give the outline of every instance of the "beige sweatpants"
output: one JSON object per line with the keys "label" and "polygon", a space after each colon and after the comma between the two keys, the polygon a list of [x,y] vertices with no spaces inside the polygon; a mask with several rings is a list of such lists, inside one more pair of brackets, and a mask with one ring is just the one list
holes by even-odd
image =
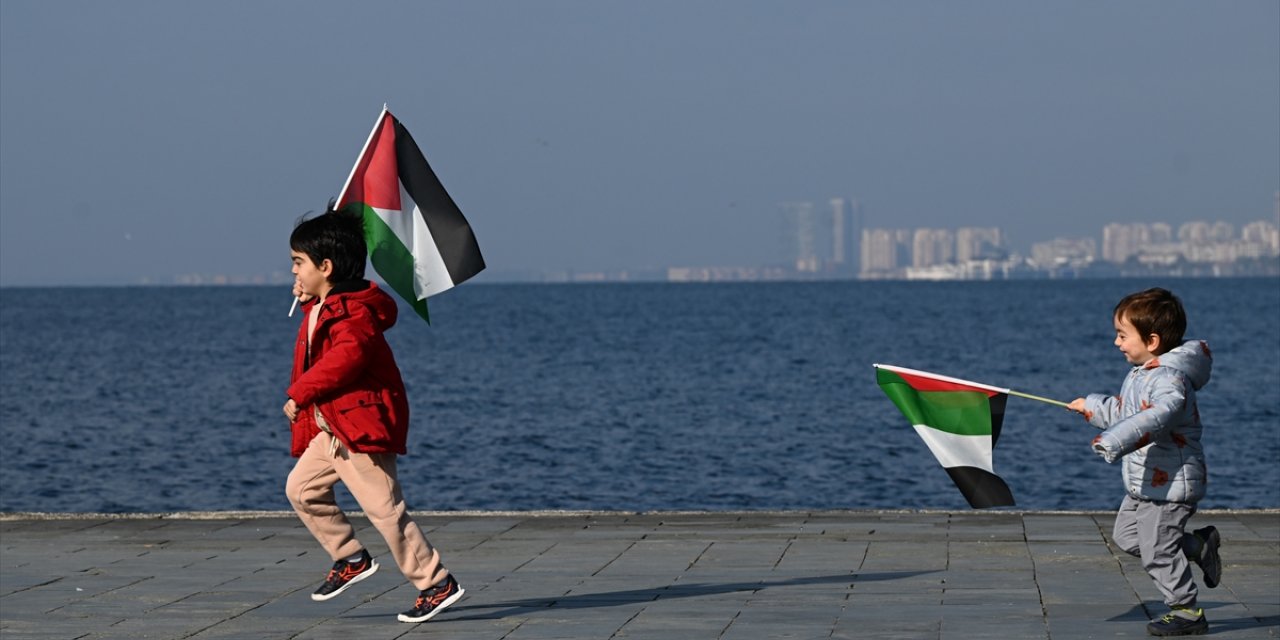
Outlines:
{"label": "beige sweatpants", "polygon": [[334,436],[321,431],[311,442],[290,473],[286,486],[287,496],[303,523],[335,562],[358,553],[365,546],[356,539],[354,528],[336,502],[334,487],[338,481],[343,482],[387,544],[400,570],[415,587],[422,590],[443,582],[449,573],[440,562],[440,556],[410,517],[397,479],[396,454],[367,454],[351,452],[341,445],[333,446]]}

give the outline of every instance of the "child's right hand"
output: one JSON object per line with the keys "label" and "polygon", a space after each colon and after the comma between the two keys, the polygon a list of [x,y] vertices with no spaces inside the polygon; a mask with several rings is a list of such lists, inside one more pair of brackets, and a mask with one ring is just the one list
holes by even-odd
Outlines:
{"label": "child's right hand", "polygon": [[300,281],[295,280],[292,293],[301,302],[305,302],[311,299],[311,295],[304,292]]}

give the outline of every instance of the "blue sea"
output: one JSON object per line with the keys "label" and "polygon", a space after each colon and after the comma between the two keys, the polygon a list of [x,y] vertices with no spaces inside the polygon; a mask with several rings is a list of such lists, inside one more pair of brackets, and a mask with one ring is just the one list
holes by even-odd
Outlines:
{"label": "blue sea", "polygon": [[[1120,296],[1150,286],[1166,286],[1182,297],[1190,318],[1188,337],[1208,339],[1215,355],[1213,379],[1199,394],[1211,480],[1203,508],[1280,507],[1280,280],[1232,279],[957,282],[842,282],[550,285],[467,284],[432,299],[431,326],[406,311],[388,335],[406,379],[413,415],[408,455],[400,459],[400,475],[413,510],[621,509],[736,510],[896,508],[967,509],[967,505],[912,428],[876,385],[872,363],[893,363],[1066,401],[1091,392],[1116,393],[1129,367],[1112,344],[1111,309]],[[115,512],[289,509],[282,487],[292,463],[283,413],[293,337],[302,314],[289,318],[289,287],[0,289],[0,511]],[[994,462],[1022,509],[1113,509],[1123,496],[1119,469],[1089,452],[1096,430],[1063,408],[1011,396]]]}

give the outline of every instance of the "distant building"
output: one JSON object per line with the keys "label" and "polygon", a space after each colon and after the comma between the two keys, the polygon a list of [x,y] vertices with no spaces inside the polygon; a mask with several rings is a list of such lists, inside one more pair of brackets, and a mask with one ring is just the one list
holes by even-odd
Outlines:
{"label": "distant building", "polygon": [[1256,221],[1246,225],[1242,228],[1241,239],[1246,243],[1260,245],[1269,249],[1272,254],[1280,254],[1280,227],[1265,221]]}
{"label": "distant building", "polygon": [[955,260],[955,236],[952,231],[945,229],[920,228],[915,230],[913,237],[911,265],[916,268],[932,267],[938,265],[953,264]]}
{"label": "distant building", "polygon": [[784,255],[793,265],[796,272],[803,273],[817,273],[824,259],[820,253],[819,226],[812,202],[790,202],[780,204],[783,226]]}
{"label": "distant building", "polygon": [[1058,269],[1064,267],[1083,267],[1093,262],[1097,256],[1097,244],[1095,238],[1057,238],[1053,240],[1032,244],[1031,257],[1037,269]]}
{"label": "distant building", "polygon": [[861,268],[861,258],[862,215],[860,204],[855,200],[839,197],[830,199],[831,211],[832,246],[831,263],[832,270],[839,274],[855,275]]}
{"label": "distant building", "polygon": [[955,234],[956,242],[956,262],[961,263],[977,260],[1002,259],[1007,253],[1004,248],[1001,230],[996,227],[977,228],[973,227],[964,227],[957,230]]}
{"label": "distant building", "polygon": [[896,277],[901,269],[911,263],[911,241],[913,234],[911,230],[903,229],[864,229],[862,233],[860,277],[874,279]]}
{"label": "distant building", "polygon": [[1102,256],[1104,260],[1116,263],[1122,263],[1135,256],[1154,245],[1171,243],[1173,236],[1171,227],[1164,223],[1113,223],[1105,226],[1103,230],[1103,241]]}

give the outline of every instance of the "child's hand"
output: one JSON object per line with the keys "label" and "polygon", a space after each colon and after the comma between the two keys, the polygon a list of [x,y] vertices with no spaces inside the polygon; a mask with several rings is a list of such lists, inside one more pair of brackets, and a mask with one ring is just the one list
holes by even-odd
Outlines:
{"label": "child's hand", "polygon": [[1081,397],[1072,401],[1067,408],[1072,411],[1082,414],[1086,414],[1086,402],[1085,398]]}
{"label": "child's hand", "polygon": [[296,280],[293,287],[293,295],[302,302],[310,300],[313,296],[304,292],[300,281]]}
{"label": "child's hand", "polygon": [[294,400],[291,398],[284,404],[283,411],[291,423],[296,420],[298,412],[298,407]]}

